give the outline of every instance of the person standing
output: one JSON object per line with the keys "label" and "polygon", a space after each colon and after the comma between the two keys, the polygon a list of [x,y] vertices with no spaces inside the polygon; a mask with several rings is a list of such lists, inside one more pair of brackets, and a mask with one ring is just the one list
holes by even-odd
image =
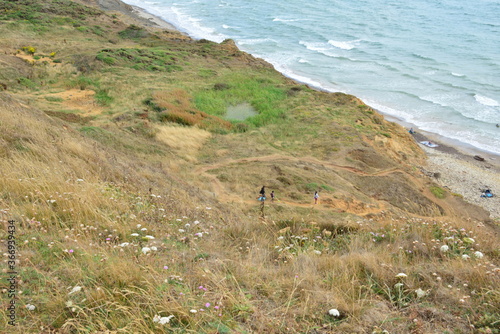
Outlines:
{"label": "person standing", "polygon": [[271,202],[274,202],[275,197],[274,190],[270,192],[272,193],[270,194],[271,198]]}
{"label": "person standing", "polygon": [[259,193],[260,195],[259,200],[261,201],[265,201],[266,198],[265,193],[265,186],[262,186],[262,187]]}
{"label": "person standing", "polygon": [[318,191],[315,191],[314,198],[314,202],[315,200],[314,204],[317,204],[319,198],[319,194]]}

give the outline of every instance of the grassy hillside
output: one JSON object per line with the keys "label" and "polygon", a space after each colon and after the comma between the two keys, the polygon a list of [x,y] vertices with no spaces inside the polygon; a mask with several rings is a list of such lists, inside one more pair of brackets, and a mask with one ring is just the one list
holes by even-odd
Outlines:
{"label": "grassy hillside", "polygon": [[[266,63],[238,50],[230,39],[220,44],[203,40],[195,41],[177,32],[155,28],[120,12],[105,12],[98,8],[106,1],[32,0],[0,1],[0,202],[3,275],[9,275],[9,235],[15,236],[15,300],[8,279],[1,280],[0,332],[18,333],[500,333],[500,265],[498,222],[489,221],[487,213],[433,183],[420,169],[426,157],[405,130],[389,122],[353,96],[320,92],[285,78]],[[262,204],[255,199],[262,185],[276,192],[276,201]],[[254,115],[241,121],[227,118],[227,110],[233,108]],[[16,327],[11,326],[8,307],[14,299]],[[127,13],[127,7],[111,0],[106,3]],[[319,204],[313,205],[313,192],[319,190]]]}

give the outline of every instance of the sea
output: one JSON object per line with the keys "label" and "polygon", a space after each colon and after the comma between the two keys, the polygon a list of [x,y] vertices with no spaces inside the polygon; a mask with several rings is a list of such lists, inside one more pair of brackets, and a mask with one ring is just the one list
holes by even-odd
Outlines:
{"label": "sea", "polygon": [[128,4],[140,7],[172,24],[179,30],[196,39],[206,39],[217,42],[232,38],[241,50],[265,60],[286,76],[318,89],[355,95],[366,103],[386,116],[402,123],[449,139],[461,145],[500,155],[500,97],[500,0],[386,0],[251,0],[123,0]]}

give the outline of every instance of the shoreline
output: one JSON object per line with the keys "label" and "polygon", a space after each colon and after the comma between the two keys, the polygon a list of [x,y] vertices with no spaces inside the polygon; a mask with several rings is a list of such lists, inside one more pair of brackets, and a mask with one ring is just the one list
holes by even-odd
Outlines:
{"label": "shoreline", "polygon": [[[412,128],[417,132],[412,136],[427,155],[427,166],[419,166],[424,170],[436,170],[432,174],[438,173],[440,177],[434,180],[443,187],[448,189],[452,192],[461,195],[466,200],[483,208],[489,212],[492,219],[500,219],[500,155],[477,148],[437,134],[423,131],[413,125],[395,117],[374,109],[387,120],[408,129]],[[147,26],[176,31],[185,36],[193,38],[162,18],[152,14],[143,8],[125,3],[120,0],[99,0],[99,5],[104,9],[116,11],[140,21]],[[492,198],[482,198],[480,189],[488,187],[496,195]],[[432,148],[419,143],[423,141],[431,141],[439,146]],[[475,160],[474,156],[484,157],[484,161]],[[289,78],[299,83],[297,79]],[[322,90],[321,88],[311,87],[315,89]]]}

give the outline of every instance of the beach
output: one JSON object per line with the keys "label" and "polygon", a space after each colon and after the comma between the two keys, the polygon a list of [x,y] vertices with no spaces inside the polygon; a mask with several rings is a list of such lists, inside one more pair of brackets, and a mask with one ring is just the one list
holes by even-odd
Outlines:
{"label": "beach", "polygon": [[[439,185],[453,193],[462,196],[467,201],[481,207],[490,212],[490,219],[500,219],[500,156],[479,150],[471,146],[467,146],[447,138],[431,133],[424,132],[414,128],[416,132],[413,136],[417,142],[432,141],[437,147],[429,147],[419,144],[428,157],[427,164],[423,166],[419,166],[424,173]],[[118,12],[127,16],[131,19],[150,27],[179,31],[173,25],[139,7],[127,5],[118,0],[98,0],[100,7],[106,10]],[[494,195],[491,199],[481,197],[481,190],[489,188]],[[409,129],[408,125],[381,113],[389,120]],[[481,157],[484,161],[475,160],[475,156]]]}

